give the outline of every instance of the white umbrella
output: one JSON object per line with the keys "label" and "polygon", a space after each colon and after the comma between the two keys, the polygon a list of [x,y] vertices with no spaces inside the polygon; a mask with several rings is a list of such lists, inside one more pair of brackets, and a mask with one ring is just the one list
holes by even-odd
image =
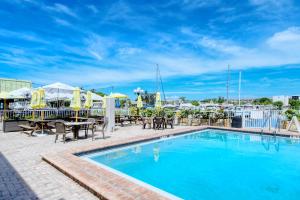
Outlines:
{"label": "white umbrella", "polygon": [[63,83],[57,82],[56,83],[50,84],[42,87],[44,90],[45,88],[46,95],[46,99],[50,101],[54,101],[54,100],[58,101],[61,100],[72,99],[72,95],[74,90],[75,90],[75,87]]}
{"label": "white umbrella", "polygon": [[[92,95],[92,100],[95,101],[102,101],[103,99],[104,98],[99,95],[95,93],[91,93]],[[88,95],[84,94],[83,95],[86,100],[88,98],[86,96]]]}
{"label": "white umbrella", "polygon": [[9,95],[11,97],[17,99],[26,99],[31,97],[31,94],[33,90],[29,88],[21,88],[10,92]]}
{"label": "white umbrella", "polygon": [[59,92],[61,93],[57,94],[59,93],[46,93],[46,99],[47,101],[51,101],[66,100],[71,100],[72,98],[72,94],[66,93]]}
{"label": "white umbrella", "polygon": [[51,93],[56,93],[60,92],[64,93],[68,93],[72,94],[75,89],[75,87],[62,83],[58,82],[55,83],[43,86],[42,88],[44,88],[46,92]]}

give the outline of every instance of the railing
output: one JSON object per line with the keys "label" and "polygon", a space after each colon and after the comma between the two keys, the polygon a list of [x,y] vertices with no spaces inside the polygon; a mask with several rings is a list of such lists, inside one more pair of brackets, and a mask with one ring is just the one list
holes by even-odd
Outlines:
{"label": "railing", "polygon": [[[282,118],[282,112],[278,110],[244,110],[242,111],[225,111],[224,116],[214,116],[221,114],[216,111],[201,111],[201,119],[208,119],[208,124],[211,124],[211,120],[219,119],[226,120],[226,126],[230,125],[231,118],[237,116],[242,116],[242,128],[270,128],[276,129],[280,128]],[[43,111],[44,118],[49,119],[54,118],[58,118],[75,117],[76,112],[71,109],[67,108],[65,109],[55,109],[33,110],[12,110],[0,111],[0,120],[7,119],[28,119],[32,118],[34,112],[34,117],[41,117]],[[101,116],[105,115],[105,109],[83,109],[79,111],[79,116],[83,117],[90,116]],[[128,109],[116,109],[115,112],[116,115],[131,115],[130,110]],[[206,118],[202,117],[206,115]]]}
{"label": "railing", "polygon": [[[44,119],[59,118],[73,117],[77,114],[74,110],[68,109],[46,109],[44,110],[10,110],[0,111],[0,118],[1,120],[6,119],[28,119],[33,117],[33,115],[37,118],[41,117],[43,112]],[[105,115],[103,109],[80,109],[82,110],[78,111],[78,115],[82,117],[90,115],[95,116]]]}
{"label": "railing", "polygon": [[276,128],[278,119],[280,118],[281,119],[282,118],[281,111],[277,110],[254,110],[250,111],[244,111],[243,118],[244,122],[244,127],[247,128],[267,128],[271,129],[272,128]]}

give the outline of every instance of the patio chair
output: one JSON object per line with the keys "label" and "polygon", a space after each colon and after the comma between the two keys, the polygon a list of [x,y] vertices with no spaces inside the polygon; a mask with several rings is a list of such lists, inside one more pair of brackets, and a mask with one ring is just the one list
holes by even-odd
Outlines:
{"label": "patio chair", "polygon": [[73,132],[69,129],[67,129],[64,123],[65,122],[60,121],[56,121],[58,122],[55,122],[55,127],[56,129],[55,136],[56,134],[55,139],[55,144],[57,140],[59,135],[63,135],[63,140],[65,144],[66,138],[66,136],[67,134]]}
{"label": "patio chair", "polygon": [[[101,130],[103,137],[104,140],[105,138],[105,131],[108,124],[108,120],[107,117],[105,117],[102,125],[101,126],[100,132]],[[94,140],[94,132],[92,132],[92,140]]]}
{"label": "patio chair", "polygon": [[165,118],[165,122],[164,125],[166,129],[168,125],[173,129],[174,127],[174,117],[169,117],[171,118]]}
{"label": "patio chair", "polygon": [[153,120],[153,128],[159,130],[160,129],[164,129],[164,127],[165,121],[163,117],[154,117]]}
{"label": "patio chair", "polygon": [[93,136],[96,129],[96,120],[93,118],[89,118],[88,117],[87,122],[91,122],[91,124],[85,126],[85,136],[87,139],[88,133],[88,131],[91,130],[92,132],[92,134]]}
{"label": "patio chair", "polygon": [[149,129],[150,127],[151,129],[152,122],[152,118],[150,117],[143,117],[141,118],[142,122],[142,126],[144,130],[148,124]]}

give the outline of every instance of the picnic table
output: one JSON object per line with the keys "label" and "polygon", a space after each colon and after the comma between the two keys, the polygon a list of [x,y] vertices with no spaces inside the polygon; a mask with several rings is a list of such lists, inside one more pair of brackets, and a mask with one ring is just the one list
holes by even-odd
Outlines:
{"label": "picnic table", "polygon": [[31,137],[32,135],[32,134],[38,131],[42,131],[47,130],[51,132],[54,127],[48,124],[54,120],[36,119],[28,119],[30,120],[26,120],[31,124],[29,125],[19,125],[19,127],[23,129],[23,132],[27,131],[31,131],[28,133]]}
{"label": "picnic table", "polygon": [[[64,122],[65,126],[70,127],[72,128],[74,139],[78,139],[79,133],[79,129],[80,131],[81,126],[85,126],[90,125],[93,123],[91,122]],[[87,135],[86,136],[87,138]]]}

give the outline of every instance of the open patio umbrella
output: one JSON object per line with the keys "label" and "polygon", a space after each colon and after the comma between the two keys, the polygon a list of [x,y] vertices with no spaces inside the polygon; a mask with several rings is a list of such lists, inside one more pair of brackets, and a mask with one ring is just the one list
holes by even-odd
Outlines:
{"label": "open patio umbrella", "polygon": [[18,99],[26,99],[30,98],[32,91],[32,89],[28,88],[24,88],[26,87],[22,88],[9,92],[9,96],[10,94],[11,98]]}
{"label": "open patio umbrella", "polygon": [[161,97],[160,99],[160,94],[158,91],[156,94],[155,108],[161,108],[162,106]]}
{"label": "open patio umbrella", "polygon": [[73,96],[70,107],[75,111],[76,111],[76,116],[75,114],[76,123],[78,120],[78,112],[81,108],[81,102],[80,89],[79,88],[75,88],[75,90],[73,92]]}
{"label": "open patio umbrella", "polygon": [[56,101],[57,101],[57,105],[59,108],[59,101],[68,99],[72,99],[72,95],[74,90],[76,88],[69,85],[63,83],[57,82],[55,83],[43,86],[42,88],[44,88],[46,93],[46,96],[47,100]]}

